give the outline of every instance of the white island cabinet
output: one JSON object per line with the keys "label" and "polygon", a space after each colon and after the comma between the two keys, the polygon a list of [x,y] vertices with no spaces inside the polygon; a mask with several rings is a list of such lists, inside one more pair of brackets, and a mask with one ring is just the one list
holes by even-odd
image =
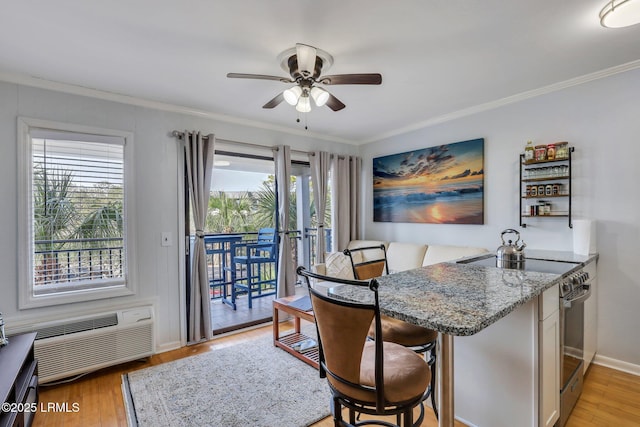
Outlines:
{"label": "white island cabinet", "polygon": [[455,408],[456,418],[471,426],[486,427],[539,426],[552,426],[558,420],[560,400],[560,360],[559,287],[557,283],[537,297],[521,306],[505,317],[474,335],[455,338]]}
{"label": "white island cabinet", "polygon": [[559,302],[559,286],[557,284],[543,293],[541,303],[539,307],[539,365],[540,369],[539,378],[540,385],[539,402],[539,412],[540,416],[539,427],[552,427],[559,418],[560,408],[561,370],[560,342],[561,336]]}

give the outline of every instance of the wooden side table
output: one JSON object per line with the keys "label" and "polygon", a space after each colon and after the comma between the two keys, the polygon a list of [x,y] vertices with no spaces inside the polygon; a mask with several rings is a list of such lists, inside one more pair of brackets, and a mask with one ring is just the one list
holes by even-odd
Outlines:
{"label": "wooden side table", "polygon": [[[317,369],[319,368],[319,352],[317,347],[306,352],[300,352],[292,348],[295,344],[311,338],[300,332],[300,319],[310,322],[315,324],[315,318],[312,310],[304,311],[290,305],[290,303],[304,297],[296,296],[290,296],[273,300],[273,338],[274,346],[281,348],[301,360]],[[281,336],[279,322],[279,311],[290,314],[294,320],[294,332]]]}

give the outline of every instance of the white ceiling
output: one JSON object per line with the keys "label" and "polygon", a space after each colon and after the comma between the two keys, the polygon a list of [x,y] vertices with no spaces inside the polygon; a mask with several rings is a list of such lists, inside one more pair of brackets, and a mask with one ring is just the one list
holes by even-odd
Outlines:
{"label": "white ceiling", "polygon": [[336,113],[327,107],[315,108],[307,116],[309,133],[357,143],[371,141],[501,100],[632,62],[631,67],[640,66],[640,24],[624,29],[601,28],[597,16],[605,0],[385,0],[266,0],[120,0],[99,2],[82,0],[33,1],[4,1],[0,15],[0,71],[6,76],[30,76],[199,110],[255,124],[301,130],[295,109],[284,102],[271,111],[260,107],[288,86],[276,81],[226,79],[227,72],[285,75],[277,60],[278,54],[299,42],[313,45],[330,53],[335,59],[329,74],[380,72],[384,78],[381,86],[325,86],[348,107]]}

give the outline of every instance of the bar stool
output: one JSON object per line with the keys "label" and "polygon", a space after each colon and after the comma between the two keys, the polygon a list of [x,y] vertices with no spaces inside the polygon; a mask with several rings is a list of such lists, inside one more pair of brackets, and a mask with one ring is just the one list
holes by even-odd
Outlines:
{"label": "bar stool", "polygon": [[[436,348],[438,332],[430,329],[414,325],[385,315],[381,315],[382,328],[381,333],[383,341],[393,342],[410,348],[417,353],[424,354],[431,369],[431,401],[436,418],[439,418],[435,398],[436,362]],[[354,276],[356,280],[368,280],[389,273],[386,254],[386,249],[384,245],[344,249],[343,253],[350,258]],[[372,324],[369,330],[369,337],[373,339],[380,335],[376,333],[375,325]]]}
{"label": "bar stool", "polygon": [[[431,393],[431,370],[426,361],[412,350],[396,343],[368,339],[369,327],[373,323],[379,337],[382,333],[382,324],[378,301],[378,284],[375,278],[368,281],[357,281],[323,276],[309,272],[303,267],[299,267],[296,272],[306,280],[314,312],[318,336],[320,363],[320,377],[327,378],[332,395],[334,426],[393,425],[383,420],[365,420],[356,422],[356,414],[363,413],[375,415],[396,415],[397,427],[419,427],[424,419],[424,401]],[[362,286],[372,292],[373,303],[354,303],[331,298],[311,288],[309,281],[310,277],[335,283]],[[342,406],[349,409],[349,425],[342,418]],[[414,422],[413,409],[420,406],[420,414]]]}

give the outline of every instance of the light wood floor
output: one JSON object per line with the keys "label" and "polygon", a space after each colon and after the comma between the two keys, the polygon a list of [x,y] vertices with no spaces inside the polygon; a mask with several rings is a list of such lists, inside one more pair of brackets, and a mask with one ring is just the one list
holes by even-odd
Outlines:
{"label": "light wood floor", "polygon": [[[72,383],[40,388],[40,396],[41,406],[46,408],[49,403],[69,405],[69,412],[39,412],[34,418],[34,427],[77,427],[94,426],[98,427],[127,426],[121,388],[121,375],[127,372],[236,344],[263,335],[268,335],[272,333],[271,325],[260,328],[230,336],[216,338],[206,343],[183,348],[153,356],[144,362],[131,362],[90,374]],[[568,422],[567,427],[609,426],[613,427],[632,426],[640,426],[640,377],[598,366],[592,365],[587,374],[583,393]],[[437,422],[432,412],[428,411],[423,427],[437,427]],[[315,427],[333,427],[332,419],[328,418],[315,424]],[[77,403],[79,411],[73,412],[72,403]],[[465,425],[457,422],[456,427]]]}

